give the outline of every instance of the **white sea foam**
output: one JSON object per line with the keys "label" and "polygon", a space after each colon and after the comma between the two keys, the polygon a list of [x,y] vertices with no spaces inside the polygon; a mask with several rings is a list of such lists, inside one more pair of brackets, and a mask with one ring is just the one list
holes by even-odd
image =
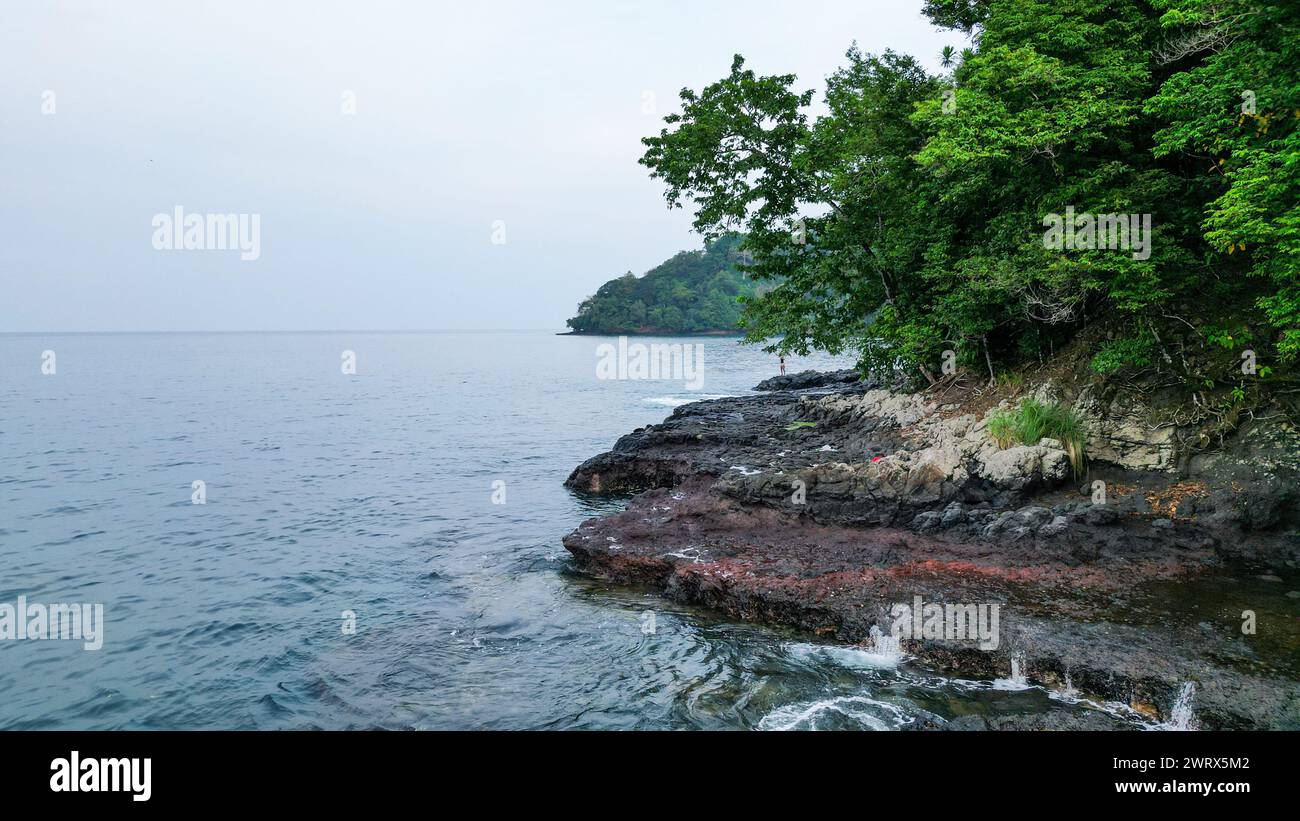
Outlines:
{"label": "white sea foam", "polygon": [[1195,691],[1195,682],[1187,681],[1183,686],[1171,710],[1169,721],[1160,727],[1163,729],[1180,731],[1195,730],[1199,729],[1199,723],[1195,717],[1192,704]]}
{"label": "white sea foam", "polygon": [[804,643],[793,643],[786,645],[787,652],[795,658],[813,661],[828,661],[846,668],[857,668],[876,669],[896,667],[902,656],[888,648],[880,649],[873,649],[845,646],[838,646]]}
{"label": "white sea foam", "polygon": [[668,407],[676,407],[698,401],[726,398],[730,395],[703,394],[698,395],[682,396],[666,396],[646,398],[642,401],[654,405]]}
{"label": "white sea foam", "polygon": [[1012,655],[1010,662],[1011,669],[1009,677],[1004,679],[1000,678],[995,680],[992,684],[992,689],[999,690],[1013,691],[1031,689],[1024,670],[1024,658],[1019,655]]}
{"label": "white sea foam", "polygon": [[912,722],[914,718],[895,705],[864,696],[842,696],[796,703],[777,708],[761,719],[756,727],[761,730],[779,731],[798,730],[816,730],[823,726],[842,726],[841,722],[829,724],[830,720],[840,717],[872,730],[891,730]]}
{"label": "white sea foam", "polygon": [[878,625],[873,625],[870,631],[874,653],[878,656],[892,660],[895,665],[902,660],[903,655],[899,638],[891,634],[885,634]]}

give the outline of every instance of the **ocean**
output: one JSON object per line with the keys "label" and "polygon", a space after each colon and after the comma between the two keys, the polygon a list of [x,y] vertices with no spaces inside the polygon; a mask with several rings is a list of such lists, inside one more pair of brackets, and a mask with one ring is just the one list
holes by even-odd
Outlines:
{"label": "ocean", "polygon": [[[633,339],[634,343],[703,345],[703,368],[694,391],[686,378],[598,379],[602,348],[618,340],[539,331],[538,332],[11,334],[0,338],[0,603],[103,605],[102,648],[71,640],[0,639],[0,729],[257,729],[312,728],[519,729],[890,729],[968,714],[1086,709],[1022,683],[955,681],[891,656],[820,642],[804,634],[731,621],[665,601],[648,591],[610,586],[574,573],[560,539],[587,517],[621,509],[625,499],[583,497],[561,485],[572,468],[636,427],[660,421],[676,406],[693,399],[743,394],[777,370],[775,357],[728,337]],[[790,372],[849,366],[844,357],[789,357]]]}

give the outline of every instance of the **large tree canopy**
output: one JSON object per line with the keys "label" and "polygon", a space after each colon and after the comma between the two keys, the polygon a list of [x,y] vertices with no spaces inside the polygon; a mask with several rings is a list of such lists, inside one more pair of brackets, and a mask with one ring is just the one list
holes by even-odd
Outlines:
{"label": "large tree canopy", "polygon": [[[924,8],[935,24],[972,33],[975,45],[957,58],[947,49],[948,74],[930,75],[910,56],[848,52],[846,65],[826,79],[824,115],[812,118],[813,90],[797,88],[794,75],[756,76],[737,55],[729,75],[698,92],[682,90],[682,108],[647,145],[641,162],[666,183],[669,206],[691,205],[701,234],[744,231],[748,274],[773,286],[745,305],[748,337],[788,350],[856,351],[867,367],[889,361],[931,378],[946,349],[983,369],[1045,356],[1087,323],[1103,316],[1126,330],[1100,362],[1142,358],[1172,322],[1210,339],[1244,315],[1253,324],[1254,348],[1283,363],[1300,355],[1300,86],[1300,20],[1294,0],[1114,0],[930,0]],[[1045,241],[1045,226],[1068,215],[1124,215],[1124,235],[1113,223],[1064,247]]]}

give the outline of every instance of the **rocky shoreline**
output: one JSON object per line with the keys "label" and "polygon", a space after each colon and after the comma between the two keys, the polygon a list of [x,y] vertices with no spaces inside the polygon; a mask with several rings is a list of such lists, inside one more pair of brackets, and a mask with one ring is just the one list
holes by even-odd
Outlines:
{"label": "rocky shoreline", "polygon": [[[1086,391],[1063,397],[1089,420],[1089,472],[1078,476],[1064,448],[1053,440],[1001,449],[984,429],[988,410],[939,393],[899,393],[848,372],[781,376],[760,385],[761,394],[685,404],[662,423],[636,430],[574,470],[565,485],[588,494],[636,494],[622,513],[587,521],[563,540],[581,571],[618,583],[651,585],[673,599],[712,608],[736,618],[789,625],[835,641],[869,644],[890,633],[892,605],[913,601],[1000,604],[1000,640],[995,650],[943,638],[906,638],[900,649],[928,665],[963,677],[1006,678],[1014,672],[1035,684],[1101,702],[1118,703],[1160,722],[1184,721],[1190,705],[1195,725],[1209,729],[1300,728],[1300,537],[1300,444],[1293,429],[1259,423],[1213,454],[1181,453],[1173,430],[1145,424],[1144,409]],[[990,724],[969,720],[958,726],[1045,728],[1042,715]],[[1253,612],[1255,633],[1242,633],[1245,611]],[[1056,387],[1045,383],[1034,390],[1050,397]]]}

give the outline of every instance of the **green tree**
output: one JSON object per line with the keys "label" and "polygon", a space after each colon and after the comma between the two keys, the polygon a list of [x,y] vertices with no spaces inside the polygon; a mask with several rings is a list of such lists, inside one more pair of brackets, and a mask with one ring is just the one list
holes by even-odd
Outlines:
{"label": "green tree", "polygon": [[[727,76],[697,92],[687,89],[660,134],[646,139],[642,163],[665,184],[669,207],[692,206],[695,228],[709,238],[741,230],[750,260],[739,267],[768,288],[744,301],[747,338],[784,351],[857,351],[864,366],[900,363],[930,378],[945,349],[993,374],[997,363],[1044,356],[1100,315],[1132,330],[1101,360],[1112,371],[1123,351],[1150,362],[1143,352],[1164,343],[1161,329],[1189,327],[1205,338],[1231,311],[1253,311],[1261,344],[1285,358],[1300,354],[1300,82],[1300,43],[1295,0],[1112,0],[927,0],[924,10],[937,25],[969,33],[975,44],[957,60],[945,49],[946,77],[931,76],[908,56],[848,51],[846,65],[826,81],[826,114],[811,119],[812,90],[797,90],[794,75],[756,76],[737,55]],[[1152,229],[1145,248],[1049,248],[1043,227],[1068,210],[1089,214],[1149,215]]]}
{"label": "green tree", "polygon": [[1153,153],[1181,165],[1197,182],[1200,224],[1212,268],[1238,285],[1234,290],[1254,302],[1280,334],[1277,349],[1288,360],[1300,355],[1300,80],[1300,4],[1193,0],[1161,0],[1164,43],[1155,51],[1156,60],[1172,71],[1146,109],[1159,120]]}
{"label": "green tree", "polygon": [[695,228],[707,236],[740,229],[754,261],[741,269],[771,286],[762,295],[745,299],[747,335],[752,342],[780,335],[779,349],[806,353],[812,347],[834,352],[854,350],[885,355],[873,342],[866,318],[885,304],[892,316],[916,317],[922,310],[902,283],[907,271],[918,262],[926,215],[911,192],[926,181],[911,155],[922,146],[922,134],[908,116],[916,102],[937,94],[940,85],[912,59],[888,52],[876,58],[851,48],[848,65],[829,78],[826,102],[832,114],[810,125],[805,110],[812,102],[812,91],[793,91],[794,76],[758,77],[736,56],[729,76],[698,93],[682,91],[683,112],[665,118],[670,127],[644,141],[648,149],[640,161],[667,184],[666,199],[672,208],[691,201],[695,208]]}
{"label": "green tree", "polygon": [[702,250],[680,253],[640,277],[628,273],[601,286],[596,294],[580,303],[577,314],[567,322],[578,333],[633,333],[642,331],[676,333],[738,330],[740,314],[739,298],[756,294],[756,286],[739,271],[742,239],[739,235],[725,235],[706,243]]}

